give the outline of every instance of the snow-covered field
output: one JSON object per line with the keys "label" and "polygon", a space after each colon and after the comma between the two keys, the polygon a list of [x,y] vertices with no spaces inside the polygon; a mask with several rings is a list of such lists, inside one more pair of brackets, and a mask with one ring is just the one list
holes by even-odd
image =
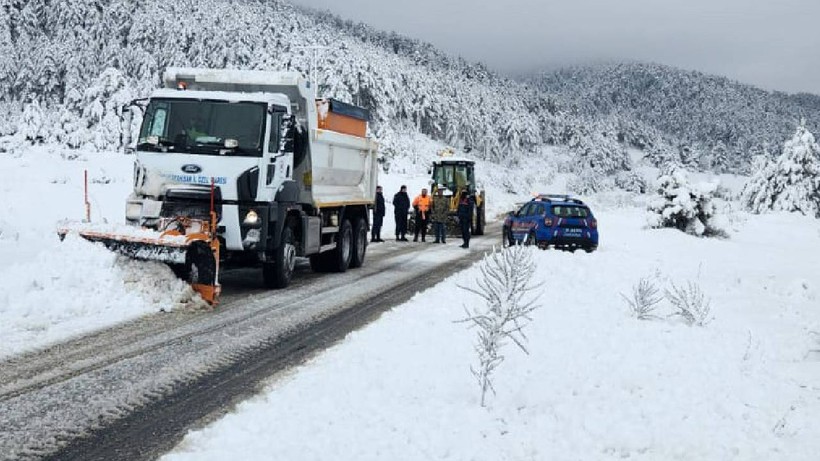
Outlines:
{"label": "snow-covered field", "polygon": [[[479,405],[479,390],[469,368],[477,362],[473,347],[477,335],[463,323],[464,305],[476,305],[478,298],[457,287],[474,283],[476,268],[459,273],[390,312],[292,374],[271,383],[263,395],[239,405],[234,412],[206,428],[191,433],[164,461],[242,459],[356,460],[489,459],[790,460],[816,460],[820,449],[820,290],[820,224],[814,219],[791,214],[735,217],[726,240],[696,238],[674,230],[645,230],[643,210],[633,207],[618,208],[601,205],[597,211],[601,230],[601,250],[591,255],[536,250],[536,280],[544,289],[532,322],[527,328],[529,356],[509,345],[495,379],[496,392],[485,409]],[[695,281],[712,301],[712,320],[704,327],[687,326],[677,317],[667,317],[672,308],[665,299],[658,308],[659,319],[642,321],[632,317],[620,293],[628,294],[640,277],[651,277],[661,288]]]}

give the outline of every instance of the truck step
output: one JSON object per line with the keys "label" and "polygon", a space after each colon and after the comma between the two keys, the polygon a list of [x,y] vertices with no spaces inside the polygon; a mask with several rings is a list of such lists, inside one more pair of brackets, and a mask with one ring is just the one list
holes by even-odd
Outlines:
{"label": "truck step", "polygon": [[324,252],[332,250],[336,248],[337,245],[334,241],[334,243],[323,245],[320,248],[320,253],[324,253]]}

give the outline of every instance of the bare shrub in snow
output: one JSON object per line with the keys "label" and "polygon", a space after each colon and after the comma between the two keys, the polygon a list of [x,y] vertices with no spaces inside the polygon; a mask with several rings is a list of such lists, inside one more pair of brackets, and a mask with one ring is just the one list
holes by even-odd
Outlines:
{"label": "bare shrub in snow", "polygon": [[657,317],[654,312],[658,304],[662,299],[659,290],[651,278],[642,278],[633,286],[631,296],[621,295],[627,303],[633,315],[640,320],[649,320]]}
{"label": "bare shrub in snow", "polygon": [[675,310],[672,315],[680,316],[688,326],[704,326],[712,320],[710,316],[711,312],[711,300],[707,298],[698,284],[689,280],[685,286],[678,286],[671,282],[671,289],[666,289],[665,294]]}
{"label": "bare shrub in snow", "polygon": [[718,227],[715,219],[717,209],[714,202],[714,195],[717,185],[712,183],[689,184],[686,171],[677,167],[672,167],[659,177],[656,182],[656,196],[649,200],[648,207],[648,225],[653,228],[675,228],[690,234],[698,236],[726,236],[725,232]]}
{"label": "bare shrub in snow", "polygon": [[758,162],[756,171],[745,186],[741,195],[742,202],[753,212],[758,213],[770,210],[778,210],[792,212],[797,211],[805,215],[820,217],[820,147],[802,122],[791,140],[786,142],[781,155],[776,159],[761,165]]}
{"label": "bare shrub in snow", "polygon": [[471,308],[465,307],[467,316],[463,321],[478,329],[478,340],[475,347],[478,357],[478,367],[471,366],[471,371],[477,380],[481,391],[481,406],[485,405],[487,390],[495,391],[492,381],[493,373],[503,360],[501,350],[510,340],[524,352],[529,353],[525,345],[527,338],[522,329],[532,320],[530,315],[538,306],[534,286],[530,283],[535,268],[531,248],[516,246],[502,250],[494,250],[479,263],[480,276],[476,281],[476,288],[461,286],[460,287],[481,297],[484,304]]}

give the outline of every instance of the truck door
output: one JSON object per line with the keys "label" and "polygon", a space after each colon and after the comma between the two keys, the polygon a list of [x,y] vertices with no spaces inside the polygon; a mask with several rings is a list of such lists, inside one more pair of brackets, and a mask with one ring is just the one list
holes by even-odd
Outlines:
{"label": "truck door", "polygon": [[274,193],[284,181],[291,180],[293,176],[293,135],[294,127],[291,126],[292,121],[286,113],[274,109],[269,118],[269,125],[268,148],[265,156],[267,160],[265,171],[265,185],[267,188],[274,189]]}

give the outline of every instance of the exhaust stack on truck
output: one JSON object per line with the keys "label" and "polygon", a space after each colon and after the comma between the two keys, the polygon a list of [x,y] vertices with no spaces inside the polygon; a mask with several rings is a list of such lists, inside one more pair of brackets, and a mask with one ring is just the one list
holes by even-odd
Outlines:
{"label": "exhaust stack on truck", "polygon": [[75,226],[60,233],[75,232],[90,240],[102,242],[135,258],[167,261],[177,273],[189,279],[206,300],[215,303],[219,293],[218,274],[220,265],[261,266],[265,286],[281,288],[289,285],[297,257],[309,257],[312,270],[340,272],[363,265],[367,243],[369,210],[373,205],[377,180],[377,144],[366,136],[369,115],[366,110],[334,100],[316,100],[308,83],[298,73],[177,68],[169,68],[164,75],[164,88],[155,91],[149,98],[136,146],[133,192],[126,201],[126,219],[135,232],[107,231],[92,227]]}

